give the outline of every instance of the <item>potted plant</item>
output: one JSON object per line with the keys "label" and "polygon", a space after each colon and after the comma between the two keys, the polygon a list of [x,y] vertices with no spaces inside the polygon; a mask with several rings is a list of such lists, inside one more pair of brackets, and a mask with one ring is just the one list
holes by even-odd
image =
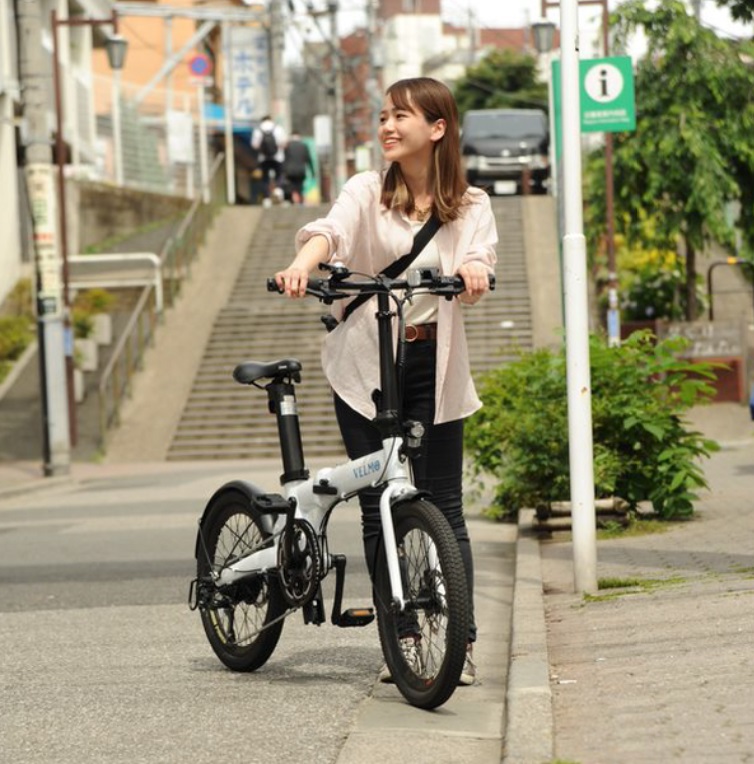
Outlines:
{"label": "potted plant", "polygon": [[94,336],[94,322],[92,316],[86,309],[75,307],[71,316],[74,339],[74,357],[79,359],[79,368],[83,371],[95,371],[98,366],[98,347]]}
{"label": "potted plant", "polygon": [[112,341],[112,318],[109,312],[114,301],[114,297],[112,293],[102,288],[91,288],[76,297],[75,305],[89,314],[93,324],[92,336],[99,345],[109,345]]}
{"label": "potted plant", "polygon": [[74,399],[76,403],[82,403],[86,395],[86,388],[84,375],[84,371],[81,367],[82,361],[83,360],[81,352],[75,347],[73,359],[74,364],[73,371],[73,377]]}

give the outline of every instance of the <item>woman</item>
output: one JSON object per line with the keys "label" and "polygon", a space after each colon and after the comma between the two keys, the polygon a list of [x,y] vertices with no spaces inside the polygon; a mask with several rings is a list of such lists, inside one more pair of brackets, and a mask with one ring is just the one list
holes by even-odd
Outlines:
{"label": "woman", "polygon": [[[398,81],[388,88],[381,111],[378,135],[388,167],[384,172],[363,172],[349,179],[328,215],[303,227],[296,236],[297,255],[289,267],[275,275],[278,285],[289,297],[304,297],[309,275],[322,262],[339,261],[356,272],[376,274],[410,250],[413,237],[433,213],[443,224],[410,267],[438,267],[442,273],[461,275],[467,289],[455,300],[449,301],[428,295],[417,297],[406,307],[407,343],[402,392],[403,411],[407,418],[421,421],[426,428],[422,455],[412,462],[415,484],[431,493],[432,500],[446,516],[459,541],[473,602],[473,563],[470,542],[462,510],[463,420],[481,406],[471,377],[460,302],[475,304],[489,288],[488,277],[494,270],[497,235],[488,195],[466,184],[461,164],[458,111],[449,88],[436,80],[424,77]],[[322,356],[324,371],[334,391],[336,414],[349,458],[356,458],[381,448],[380,436],[370,421],[375,414],[371,394],[378,385],[377,323],[369,306],[362,306],[325,337]],[[365,551],[368,567],[372,571],[380,532],[379,492],[367,489],[360,494]],[[473,684],[476,677],[471,648],[477,636],[473,616],[461,684]],[[342,318],[343,305],[334,308],[335,318]],[[386,670],[380,678],[390,680]]]}

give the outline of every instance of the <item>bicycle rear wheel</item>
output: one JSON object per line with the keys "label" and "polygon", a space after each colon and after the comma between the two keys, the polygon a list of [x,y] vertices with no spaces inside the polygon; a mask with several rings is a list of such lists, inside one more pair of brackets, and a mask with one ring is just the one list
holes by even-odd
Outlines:
{"label": "bicycle rear wheel", "polygon": [[218,573],[230,563],[264,544],[269,535],[263,528],[259,514],[251,505],[248,497],[240,492],[230,491],[219,495],[208,509],[198,553],[198,581],[208,594],[200,599],[199,608],[204,629],[213,651],[228,668],[238,672],[254,671],[263,665],[273,653],[281,634],[286,607],[280,591],[276,571],[261,574],[222,588],[217,588],[212,581],[211,572]]}
{"label": "bicycle rear wheel", "polygon": [[390,582],[384,548],[380,550],[375,571],[375,596],[380,639],[386,663],[399,690],[412,705],[426,709],[435,708],[448,700],[457,686],[465,659],[471,609],[465,571],[456,537],[440,510],[428,502],[419,500],[402,505],[394,512],[394,526],[406,605],[405,612],[400,612],[393,606]]}

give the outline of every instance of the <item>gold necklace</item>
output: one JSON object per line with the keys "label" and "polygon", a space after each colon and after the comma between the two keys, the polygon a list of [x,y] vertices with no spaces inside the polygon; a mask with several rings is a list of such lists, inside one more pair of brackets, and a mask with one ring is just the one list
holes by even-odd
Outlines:
{"label": "gold necklace", "polygon": [[418,221],[421,222],[425,220],[428,216],[432,208],[431,202],[428,206],[424,207],[420,207],[414,203],[414,212]]}

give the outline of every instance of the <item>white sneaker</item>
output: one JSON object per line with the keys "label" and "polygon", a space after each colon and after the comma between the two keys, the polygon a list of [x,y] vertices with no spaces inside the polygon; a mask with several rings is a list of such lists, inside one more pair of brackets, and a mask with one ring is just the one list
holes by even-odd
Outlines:
{"label": "white sneaker", "polygon": [[470,686],[475,684],[477,671],[475,662],[473,660],[473,647],[472,643],[469,643],[467,650],[463,668],[458,682],[458,686]]}
{"label": "white sneaker", "polygon": [[[410,668],[417,674],[421,674],[421,653],[418,645],[420,637],[412,635],[400,639],[401,647],[404,659]],[[387,664],[383,664],[378,676],[378,681],[382,683],[393,683],[393,679]]]}

